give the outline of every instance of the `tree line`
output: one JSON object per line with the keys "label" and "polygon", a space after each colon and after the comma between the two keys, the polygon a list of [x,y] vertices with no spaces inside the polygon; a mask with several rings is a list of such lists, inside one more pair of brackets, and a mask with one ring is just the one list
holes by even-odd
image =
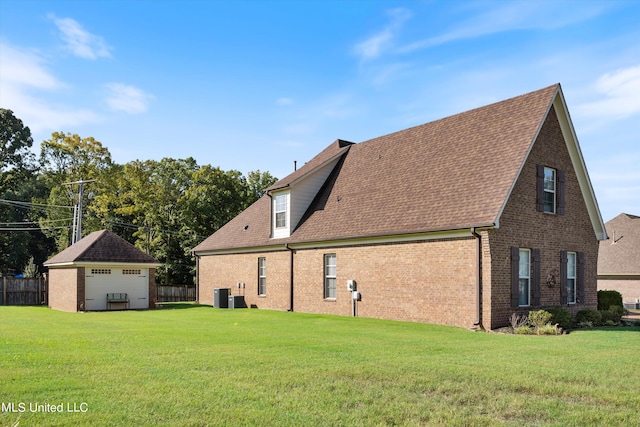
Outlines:
{"label": "tree line", "polygon": [[226,171],[210,165],[199,165],[194,158],[133,161],[123,164],[114,163],[108,148],[92,137],[81,137],[77,134],[53,132],[50,139],[42,141],[38,157],[32,150],[33,141],[29,128],[8,109],[0,109],[0,254],[0,273],[22,273],[28,265],[42,271],[44,261],[73,243],[74,209],[78,201],[77,181],[85,181],[82,202],[82,235],[102,229],[109,229],[159,261],[162,265],[156,272],[156,282],[166,284],[193,284],[195,262],[190,250],[259,198],[263,190],[278,180],[268,172],[252,171],[245,175],[235,169]]}

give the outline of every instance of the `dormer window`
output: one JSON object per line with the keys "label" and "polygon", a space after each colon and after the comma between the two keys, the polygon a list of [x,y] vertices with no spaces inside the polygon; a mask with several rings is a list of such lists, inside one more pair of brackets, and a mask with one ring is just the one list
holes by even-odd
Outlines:
{"label": "dormer window", "polygon": [[287,194],[276,195],[274,199],[275,209],[275,228],[285,228],[287,225]]}
{"label": "dormer window", "polygon": [[290,236],[291,218],[291,193],[288,191],[283,191],[272,195],[272,238],[285,238]]}

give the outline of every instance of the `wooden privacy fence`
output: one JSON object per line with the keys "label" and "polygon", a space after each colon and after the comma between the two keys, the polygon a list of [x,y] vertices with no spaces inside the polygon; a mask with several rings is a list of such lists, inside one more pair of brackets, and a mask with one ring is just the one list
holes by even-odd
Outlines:
{"label": "wooden privacy fence", "polygon": [[196,301],[196,290],[195,286],[179,285],[156,285],[156,292],[157,302],[179,302]]}
{"label": "wooden privacy fence", "polygon": [[26,278],[2,277],[1,281],[2,287],[0,294],[0,305],[48,305],[47,281],[44,277],[34,278]]}

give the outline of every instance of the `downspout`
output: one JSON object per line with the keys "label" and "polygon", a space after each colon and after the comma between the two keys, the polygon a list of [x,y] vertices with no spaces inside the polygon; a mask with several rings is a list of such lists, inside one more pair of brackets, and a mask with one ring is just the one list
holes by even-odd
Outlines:
{"label": "downspout", "polygon": [[482,325],[481,299],[482,281],[482,267],[481,244],[482,244],[481,235],[476,232],[476,228],[474,227],[470,230],[475,239],[476,243],[476,285],[475,283],[476,291],[476,321],[473,326],[478,330],[484,329]]}
{"label": "downspout", "polygon": [[290,249],[288,242],[286,245],[285,243],[285,247],[290,253],[290,306],[288,310],[289,312],[293,312],[294,310],[294,251],[291,247]]}
{"label": "downspout", "polygon": [[196,302],[200,304],[199,293],[199,283],[200,285],[199,276],[199,270],[200,270],[199,266],[200,256],[194,253],[195,257],[196,265],[195,286],[196,284]]}

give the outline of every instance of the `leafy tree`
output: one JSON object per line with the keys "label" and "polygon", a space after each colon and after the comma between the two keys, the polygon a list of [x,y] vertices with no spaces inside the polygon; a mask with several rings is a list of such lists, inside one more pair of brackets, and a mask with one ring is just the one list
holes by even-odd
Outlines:
{"label": "leafy tree", "polygon": [[256,171],[252,171],[248,173],[246,185],[247,187],[247,197],[244,208],[245,208],[256,201],[265,194],[265,190],[279,180],[274,177],[268,172],[262,172],[258,170]]}
{"label": "leafy tree", "polygon": [[[0,199],[8,201],[0,203],[0,269],[0,273],[9,271],[22,272],[32,256],[36,264],[41,265],[49,256],[51,249],[51,242],[38,230],[30,230],[36,227],[38,212],[33,210],[27,202],[36,197],[45,193],[45,189],[38,177],[35,156],[30,150],[33,142],[29,128],[23,125],[22,121],[14,116],[12,110],[0,109]],[[15,203],[9,201],[21,202]]]}
{"label": "leafy tree", "polygon": [[[114,166],[108,149],[92,137],[82,138],[76,134],[54,132],[50,140],[46,140],[41,143],[40,161],[42,178],[51,190],[44,203],[54,206],[69,206],[70,211],[48,211],[41,219],[41,223],[56,221],[61,221],[65,218],[70,219],[69,228],[65,229],[50,230],[43,226],[47,235],[55,238],[59,250],[66,248],[71,242],[72,215],[71,207],[77,203],[77,187],[67,183],[92,180],[99,182],[106,179]],[[91,197],[86,197],[83,201],[83,227],[82,234],[86,235],[88,231],[94,231],[100,228],[101,224],[98,219],[90,214]],[[85,187],[88,196],[92,194],[92,183]]]}
{"label": "leafy tree", "polygon": [[16,118],[11,110],[0,108],[0,195],[13,188],[18,182],[26,177],[30,176],[35,172],[34,155],[30,150],[33,142],[29,128],[23,125],[23,123],[20,119]]}

